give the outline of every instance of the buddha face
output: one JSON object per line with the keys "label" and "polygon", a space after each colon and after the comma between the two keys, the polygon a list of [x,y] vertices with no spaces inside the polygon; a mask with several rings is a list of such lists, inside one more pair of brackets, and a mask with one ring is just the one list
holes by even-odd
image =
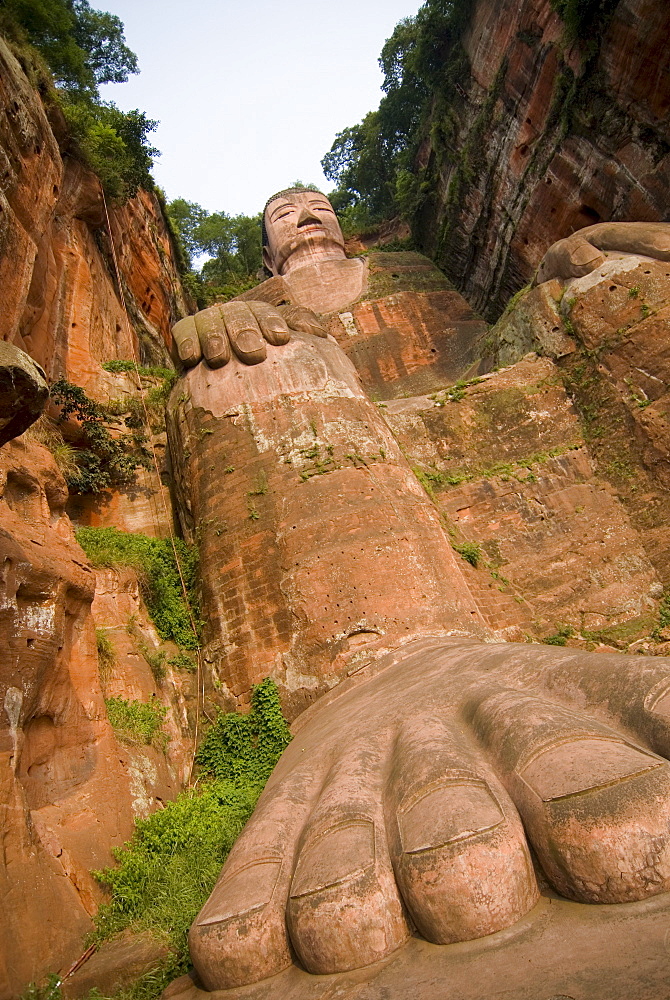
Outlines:
{"label": "buddha face", "polygon": [[266,207],[264,219],[267,236],[267,244],[263,249],[264,263],[276,275],[285,274],[292,269],[317,260],[345,259],[344,239],[336,216],[327,198],[320,192],[305,190],[284,193],[271,200]]}

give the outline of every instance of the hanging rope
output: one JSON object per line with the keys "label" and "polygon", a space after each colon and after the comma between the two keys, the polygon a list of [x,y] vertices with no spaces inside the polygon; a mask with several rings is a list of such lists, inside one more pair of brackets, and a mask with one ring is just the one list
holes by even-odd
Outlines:
{"label": "hanging rope", "polygon": [[[198,632],[190,602],[172,525],[172,513],[168,508],[163,489],[159,466],[150,425],[149,414],[141,378],[139,362],[135,345],[135,335],[129,317],[112,231],[106,198],[102,189],[102,196],[107,228],[118,289],[123,313],[127,327],[140,396],[146,425],[157,485],[157,491],[162,503],[163,511],[176,564],[183,594],[194,637],[198,641]],[[190,767],[188,780],[191,784],[198,742],[201,698],[204,704],[204,680],[202,666],[202,652],[198,642],[196,652],[197,673],[196,680],[196,710],[193,754]],[[156,523],[158,528],[158,518],[156,514]]]}

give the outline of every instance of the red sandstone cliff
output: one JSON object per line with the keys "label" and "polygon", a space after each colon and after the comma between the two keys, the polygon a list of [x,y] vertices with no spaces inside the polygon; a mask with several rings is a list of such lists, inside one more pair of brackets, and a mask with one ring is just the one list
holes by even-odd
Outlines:
{"label": "red sandstone cliff", "polygon": [[[455,141],[442,150],[434,138],[425,138],[419,161],[431,191],[415,223],[420,243],[467,297],[471,305],[490,319],[497,317],[512,294],[529,281],[537,264],[550,244],[579,228],[601,220],[667,220],[670,201],[670,9],[664,0],[621,0],[603,34],[567,46],[563,24],[547,0],[478,0],[463,42],[470,64],[470,74],[444,96],[456,119]],[[442,111],[435,103],[431,135],[439,137]]]}
{"label": "red sandstone cliff", "polygon": [[[4,904],[0,924],[0,997],[16,996],[28,982],[55,971],[64,972],[79,955],[102,893],[90,871],[112,863],[111,849],[131,836],[134,820],[174,797],[188,776],[192,753],[182,689],[189,681],[170,672],[158,683],[141,651],[158,643],[141,601],[134,572],[93,571],[75,539],[66,509],[68,489],[50,453],[25,435],[3,446],[0,456],[0,805],[2,813],[3,851],[0,879]],[[50,380],[63,375],[99,400],[136,391],[135,378],[103,372],[101,362],[138,356],[141,362],[167,363],[170,327],[187,309],[162,211],[154,193],[142,191],[124,206],[109,206],[111,229],[130,317],[126,322],[114,272],[101,188],[98,178],[59,148],[62,124],[53,108],[49,114],[6,45],[0,40],[0,279],[3,292],[0,338],[23,349],[42,366]],[[113,495],[106,507],[85,512],[84,520],[152,534],[164,534],[165,518],[154,483],[144,476],[134,491]],[[136,745],[116,737],[106,715],[105,696],[162,704],[168,713],[158,745]],[[99,668],[95,627],[103,628],[115,645],[116,663],[109,677]]]}
{"label": "red sandstone cliff", "polygon": [[171,325],[187,311],[165,221],[155,195],[142,190],[124,206],[109,208],[112,237],[118,258],[132,327],[125,320],[116,284],[100,183],[95,175],[61,151],[55,134],[64,126],[56,120],[53,129],[42,102],[4,42],[0,39],[0,176],[0,283],[3,290],[3,309],[0,318],[0,339],[15,343],[41,364],[49,378],[63,376],[96,395],[100,385],[100,361],[132,358],[134,347],[142,361],[158,363],[167,359]]}

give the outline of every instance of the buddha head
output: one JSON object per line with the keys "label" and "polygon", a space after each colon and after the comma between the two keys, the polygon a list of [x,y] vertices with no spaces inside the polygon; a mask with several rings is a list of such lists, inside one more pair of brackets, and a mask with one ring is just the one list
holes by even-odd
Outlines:
{"label": "buddha head", "polygon": [[263,219],[263,257],[266,267],[275,275],[284,275],[296,268],[319,261],[345,259],[344,238],[334,210],[325,195],[314,189],[295,187],[276,193],[266,203]]}

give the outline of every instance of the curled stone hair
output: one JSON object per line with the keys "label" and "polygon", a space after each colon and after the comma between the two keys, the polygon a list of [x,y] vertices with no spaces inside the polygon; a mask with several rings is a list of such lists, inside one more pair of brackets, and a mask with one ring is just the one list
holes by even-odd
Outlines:
{"label": "curled stone hair", "polygon": [[316,186],[311,185],[295,186],[277,192],[268,199],[265,204],[262,215],[262,245],[267,247],[267,233],[265,223],[265,213],[270,203],[280,197],[296,193],[306,192],[313,192],[323,194]]}

